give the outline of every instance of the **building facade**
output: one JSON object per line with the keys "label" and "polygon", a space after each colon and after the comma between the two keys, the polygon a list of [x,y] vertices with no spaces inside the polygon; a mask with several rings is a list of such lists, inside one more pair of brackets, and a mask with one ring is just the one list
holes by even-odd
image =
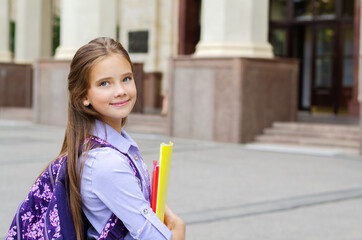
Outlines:
{"label": "building facade", "polygon": [[[298,110],[306,110],[312,112],[325,112],[337,114],[343,114],[358,115],[359,107],[357,98],[358,94],[358,72],[360,20],[359,14],[360,10],[360,0],[270,0],[268,4],[268,40],[273,48],[274,56],[300,59],[299,89]],[[180,25],[179,54],[193,54],[196,50],[196,46],[200,39],[200,11],[194,9],[200,9],[201,1],[184,0],[180,12]]]}
{"label": "building facade", "polygon": [[0,0],[0,31],[1,35],[0,46],[0,62],[28,63],[32,64],[36,59],[45,58],[52,58],[60,60],[70,60],[78,48],[94,38],[101,36],[111,37],[121,42],[129,52],[133,62],[143,64],[145,72],[154,78],[158,78],[161,85],[159,89],[160,94],[166,94],[167,88],[168,59],[177,53],[178,23],[178,14],[179,2],[166,0],[80,0],[74,1],[68,0]]}
{"label": "building facade", "polygon": [[294,110],[306,110],[312,112],[327,112],[335,114],[343,114],[358,115],[361,95],[358,90],[361,85],[360,58],[361,54],[360,41],[360,0],[196,0],[29,0],[0,0],[0,47],[0,62],[32,63],[38,59],[50,58],[56,61],[69,61],[79,47],[98,36],[108,36],[120,41],[129,52],[132,60],[137,63],[142,63],[145,75],[162,83],[157,91],[166,99],[169,89],[170,75],[174,74],[170,62],[172,58],[186,56],[197,59],[233,58],[262,59],[278,62],[282,58],[299,59],[298,92],[298,99]]}

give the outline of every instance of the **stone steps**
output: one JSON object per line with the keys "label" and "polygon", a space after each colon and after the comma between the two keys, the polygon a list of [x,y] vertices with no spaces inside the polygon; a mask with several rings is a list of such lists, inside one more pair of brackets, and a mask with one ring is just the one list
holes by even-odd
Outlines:
{"label": "stone steps", "polygon": [[315,130],[309,130],[299,131],[288,129],[281,129],[269,128],[264,130],[265,135],[282,136],[295,136],[300,137],[315,138],[332,139],[351,140],[355,141],[359,141],[360,137],[359,137],[358,133],[345,133],[341,134],[341,133],[330,131],[332,132],[326,132]]}
{"label": "stone steps", "polygon": [[264,134],[256,136],[255,141],[259,143],[291,144],[305,146],[319,146],[328,147],[349,148],[358,149],[360,145],[360,133],[359,126],[353,125],[328,124],[314,123],[305,123],[289,122],[285,123],[279,122],[275,122],[272,127],[264,130]]}
{"label": "stone steps", "polygon": [[161,134],[165,135],[167,132],[167,119],[166,117],[159,114],[143,114],[131,113],[128,117],[125,127],[126,130],[132,132],[146,133]]}
{"label": "stone steps", "polygon": [[282,129],[288,129],[302,131],[309,130],[321,132],[334,132],[343,134],[346,133],[350,133],[357,134],[359,131],[359,126],[357,125],[346,125],[340,124],[318,123],[309,123],[289,122],[276,122],[273,124],[273,128]]}

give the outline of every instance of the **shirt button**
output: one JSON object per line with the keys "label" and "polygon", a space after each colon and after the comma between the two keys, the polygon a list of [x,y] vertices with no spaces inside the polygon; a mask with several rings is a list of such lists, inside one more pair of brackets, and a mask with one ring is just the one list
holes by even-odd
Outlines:
{"label": "shirt button", "polygon": [[144,209],[143,212],[146,216],[148,214],[148,210],[146,209]]}
{"label": "shirt button", "polygon": [[138,160],[139,158],[136,154],[134,158],[136,160]]}

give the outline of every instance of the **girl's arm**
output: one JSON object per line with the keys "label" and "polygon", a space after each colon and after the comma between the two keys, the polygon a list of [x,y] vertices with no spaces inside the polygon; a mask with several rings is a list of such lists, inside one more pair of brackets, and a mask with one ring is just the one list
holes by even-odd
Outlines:
{"label": "girl's arm", "polygon": [[113,213],[121,220],[129,231],[129,237],[125,239],[171,240],[172,232],[157,216],[153,211],[141,190],[139,184],[139,180],[135,177],[132,169],[128,162],[127,158],[116,150],[109,148],[99,148],[89,152],[87,161],[84,167],[82,179],[82,198],[84,199],[85,213],[89,221],[98,232],[101,232],[109,217]]}
{"label": "girl's arm", "polygon": [[165,209],[165,213],[164,220],[165,224],[171,231],[173,235],[172,240],[183,240],[185,239],[185,235],[186,227],[185,222],[178,216],[166,205]]}

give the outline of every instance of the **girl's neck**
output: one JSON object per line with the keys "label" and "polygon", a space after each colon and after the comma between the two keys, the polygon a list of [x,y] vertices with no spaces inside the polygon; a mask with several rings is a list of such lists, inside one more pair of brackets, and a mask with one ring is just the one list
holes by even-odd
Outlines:
{"label": "girl's neck", "polygon": [[102,119],[100,120],[102,121],[110,126],[114,129],[120,134],[122,134],[122,120],[118,121],[106,121]]}

